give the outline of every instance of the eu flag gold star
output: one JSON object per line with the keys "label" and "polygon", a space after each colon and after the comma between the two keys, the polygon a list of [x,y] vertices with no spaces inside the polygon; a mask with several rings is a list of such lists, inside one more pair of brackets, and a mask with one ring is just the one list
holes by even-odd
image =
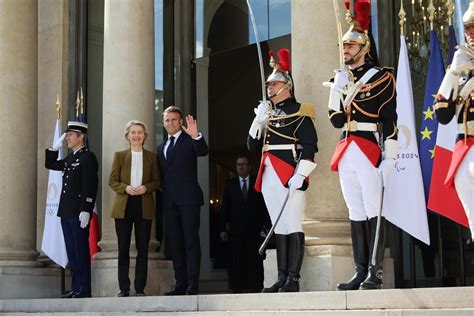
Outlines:
{"label": "eu flag gold star", "polygon": [[426,125],[425,128],[422,132],[421,130],[420,132],[422,135],[422,140],[426,139],[431,140],[430,136],[433,131],[429,131]]}
{"label": "eu flag gold star", "polygon": [[435,147],[432,148],[434,149],[428,150],[431,154],[431,159],[433,159],[435,154]]}
{"label": "eu flag gold star", "polygon": [[423,111],[424,116],[424,120],[425,120],[429,119],[434,120],[433,116],[434,112],[434,111],[431,110],[431,107],[428,107],[426,111]]}

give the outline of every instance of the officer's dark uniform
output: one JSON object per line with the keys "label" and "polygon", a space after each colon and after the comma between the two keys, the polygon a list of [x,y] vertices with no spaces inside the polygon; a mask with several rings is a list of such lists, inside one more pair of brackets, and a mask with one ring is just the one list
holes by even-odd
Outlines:
{"label": "officer's dark uniform", "polygon": [[[335,128],[343,128],[340,141],[331,160],[331,169],[339,172],[339,164],[344,156],[348,159],[355,161],[354,148],[348,149],[355,144],[369,162],[366,174],[372,175],[372,179],[366,179],[367,183],[362,183],[353,171],[344,170],[344,174],[339,174],[343,193],[349,210],[349,217],[351,221],[351,234],[356,273],[349,282],[338,284],[337,289],[342,290],[349,290],[358,289],[361,283],[368,288],[376,288],[381,287],[383,265],[385,229],[384,217],[380,217],[382,221],[377,249],[373,250],[375,241],[377,221],[380,206],[381,190],[379,178],[372,170],[380,164],[381,154],[380,144],[388,140],[397,140],[397,124],[395,80],[391,69],[375,67],[370,61],[352,70],[355,83],[359,80],[371,69],[378,70],[365,83],[345,110],[341,101],[339,112],[329,108],[329,119]],[[376,251],[376,264],[369,263],[373,251]],[[367,242],[367,236],[370,236],[370,243]],[[356,168],[362,169],[362,164]],[[366,219],[370,219],[368,225]]]}
{"label": "officer's dark uniform", "polygon": [[[258,139],[248,136],[248,148],[252,151],[263,151],[262,161],[268,156],[272,158],[277,158],[281,163],[273,163],[273,167],[282,180],[282,184],[286,186],[288,181],[291,177],[299,159],[313,161],[315,153],[318,151],[317,144],[317,136],[313,121],[315,117],[315,106],[312,104],[300,104],[293,98],[289,98],[272,106],[272,113],[266,128],[264,138]],[[262,172],[264,171],[263,164],[261,164],[258,175],[256,186],[257,191],[261,191],[261,182]],[[288,145],[289,149],[279,150],[271,149],[271,145]],[[304,182],[303,186],[300,190],[306,190],[308,186],[308,182]]]}
{"label": "officer's dark uniform", "polygon": [[79,214],[83,211],[91,213],[91,218],[97,194],[98,186],[98,162],[96,156],[84,146],[75,153],[68,154],[66,158],[58,161],[58,151],[46,149],[46,158],[45,165],[47,169],[63,171],[63,184],[58,211],[58,215],[61,219],[61,224],[63,232],[68,259],[72,274],[72,291],[76,297],[87,296],[91,295],[91,271],[89,247],[89,225],[84,229],[80,227]]}
{"label": "officer's dark uniform", "polygon": [[[349,125],[349,132],[348,136],[354,136],[363,138],[368,140],[378,147],[380,141],[372,131],[364,131],[358,130],[354,122],[369,123],[373,123],[380,127],[384,141],[388,139],[397,140],[397,129],[396,96],[395,81],[391,68],[384,68],[376,67],[370,61],[351,71],[354,76],[354,81],[360,80],[369,69],[374,68],[378,71],[365,85],[358,93],[345,111],[341,105],[340,111],[329,110],[329,117],[331,122],[335,128],[342,128]],[[347,134],[347,128],[345,128],[341,136],[341,140],[345,139]],[[373,157],[377,159],[374,164],[377,163],[380,156],[380,149],[377,156]],[[373,153],[369,155],[372,157]]]}

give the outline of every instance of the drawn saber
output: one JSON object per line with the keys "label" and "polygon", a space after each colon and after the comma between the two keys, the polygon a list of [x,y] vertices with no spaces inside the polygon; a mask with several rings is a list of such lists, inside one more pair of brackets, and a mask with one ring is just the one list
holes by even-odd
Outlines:
{"label": "drawn saber", "polygon": [[337,29],[338,37],[339,58],[340,64],[342,70],[345,66],[343,53],[342,34],[342,28],[340,20],[340,12],[337,0],[333,0],[333,5],[335,13]]}
{"label": "drawn saber", "polygon": [[[264,241],[260,247],[258,251],[260,255],[264,255],[265,249],[271,237],[274,233],[274,231],[279,222],[279,221],[284,210],[285,209],[290,196],[291,191],[288,187],[288,190],[277,217],[275,221],[267,235]],[[298,162],[295,167],[293,175],[295,175],[299,165],[299,163],[301,159],[301,152],[298,159]]]}
{"label": "drawn saber", "polygon": [[282,206],[276,219],[274,224],[273,224],[264,241],[260,247],[258,252],[259,252],[260,255],[263,255],[265,251],[267,245],[270,239],[274,232],[274,231],[286,206],[290,195],[290,189],[288,189],[288,191],[283,202]]}
{"label": "drawn saber", "polygon": [[381,177],[382,185],[381,194],[380,207],[379,212],[377,216],[377,222],[373,248],[372,251],[371,264],[375,266],[376,264],[376,259],[377,251],[379,240],[381,221],[382,213],[383,209],[383,205],[384,195],[385,185],[384,176],[382,172]]}
{"label": "drawn saber", "polygon": [[262,100],[266,103],[267,100],[266,95],[265,79],[264,74],[263,61],[260,43],[258,32],[255,19],[249,0],[246,1],[248,7],[255,37],[257,49],[258,54],[260,71],[261,81],[262,96]]}

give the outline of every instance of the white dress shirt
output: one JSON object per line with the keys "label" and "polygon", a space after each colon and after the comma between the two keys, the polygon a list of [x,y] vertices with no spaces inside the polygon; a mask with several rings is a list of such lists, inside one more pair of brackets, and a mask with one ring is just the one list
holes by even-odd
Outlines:
{"label": "white dress shirt", "polygon": [[143,151],[133,151],[132,149],[131,153],[132,153],[131,174],[130,181],[130,185],[135,188],[140,186],[141,184],[142,186],[143,168]]}

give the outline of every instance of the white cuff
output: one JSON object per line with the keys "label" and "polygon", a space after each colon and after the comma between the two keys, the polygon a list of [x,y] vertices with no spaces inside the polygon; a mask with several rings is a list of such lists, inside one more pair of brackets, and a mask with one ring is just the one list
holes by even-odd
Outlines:
{"label": "white cuff", "polygon": [[395,159],[397,158],[398,148],[398,140],[388,139],[384,141],[384,158],[387,159]]}
{"label": "white cuff", "polygon": [[317,164],[308,160],[302,159],[301,161],[300,159],[296,172],[294,173],[301,175],[305,177],[308,177],[311,173],[317,166]]}
{"label": "white cuff", "polygon": [[454,100],[456,99],[458,92],[459,76],[460,75],[455,73],[452,69],[449,69],[446,73],[441,84],[439,88],[438,93],[440,95],[445,99],[449,99],[451,94],[452,91],[453,93],[451,99]]}
{"label": "white cuff", "polygon": [[342,95],[342,94],[336,86],[333,86],[330,91],[329,99],[329,103],[328,105],[329,109],[336,111],[341,111],[341,101],[343,100]]}
{"label": "white cuff", "polygon": [[194,138],[192,139],[196,140],[200,140],[202,137],[202,133],[198,132],[198,135]]}
{"label": "white cuff", "polygon": [[260,139],[263,133],[264,127],[265,127],[265,123],[262,123],[258,122],[256,118],[253,121],[249,131],[249,135],[253,138],[256,139]]}

